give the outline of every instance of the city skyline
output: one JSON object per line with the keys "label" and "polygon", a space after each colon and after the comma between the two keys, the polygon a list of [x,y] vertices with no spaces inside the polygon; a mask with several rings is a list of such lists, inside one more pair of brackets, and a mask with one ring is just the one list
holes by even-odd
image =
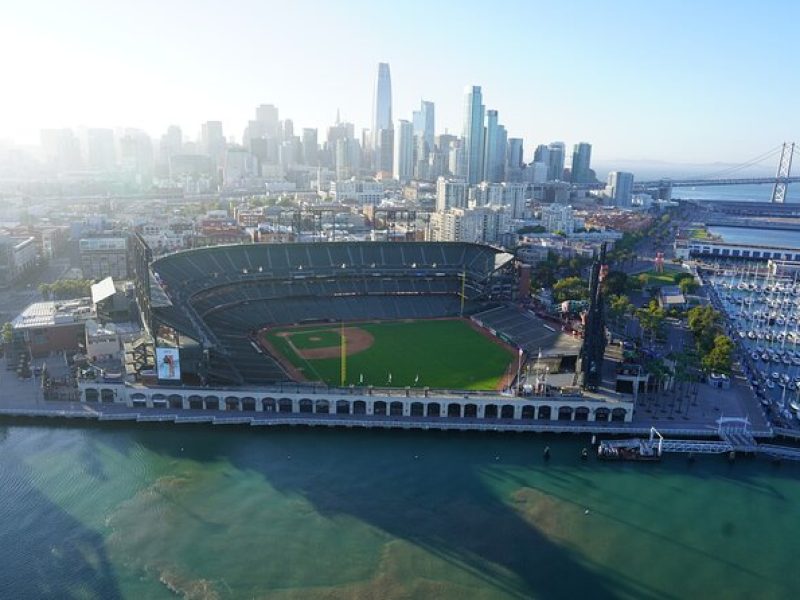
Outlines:
{"label": "city skyline", "polygon": [[[346,19],[347,11],[298,3],[291,5],[251,5],[252,17],[246,20],[214,8],[177,3],[145,10],[83,2],[84,9],[56,5],[16,6],[6,12],[0,28],[0,49],[8,57],[7,80],[14,92],[0,100],[0,139],[26,144],[38,143],[38,129],[53,127],[139,127],[155,137],[175,123],[192,139],[203,121],[218,120],[239,140],[254,105],[271,102],[300,126],[321,129],[333,121],[337,110],[360,129],[369,127],[375,66],[379,61],[391,64],[393,80],[393,117],[409,119],[422,98],[437,104],[437,133],[460,133],[462,91],[465,86],[481,85],[486,106],[498,110],[510,136],[525,138],[528,148],[554,140],[591,141],[595,160],[642,159],[686,162],[741,162],[791,137],[800,127],[800,120],[795,114],[780,115],[781,95],[798,91],[798,84],[786,79],[774,58],[786,38],[780,34],[800,8],[775,1],[754,11],[713,1],[701,7],[657,8],[622,2],[617,12],[578,1],[568,15],[545,3],[507,3],[496,8],[496,28],[460,13],[458,28],[481,27],[486,37],[479,50],[455,44],[441,55],[440,43],[447,39],[450,7],[428,7],[412,1],[403,14],[393,14],[392,35],[385,36]],[[364,36],[356,51],[322,35],[328,30]],[[379,17],[380,9],[363,2],[349,3],[368,22]],[[757,28],[767,22],[771,44],[759,43]],[[603,40],[604,26],[621,34],[613,44]],[[415,45],[410,49],[398,39],[413,30]],[[753,36],[752,44],[735,41],[740,30]],[[511,38],[518,45],[512,54],[501,41]],[[285,52],[303,40],[304,52]],[[268,27],[269,35],[255,37],[260,27]],[[759,126],[743,128],[744,118]],[[531,23],[536,35],[525,34]]]}

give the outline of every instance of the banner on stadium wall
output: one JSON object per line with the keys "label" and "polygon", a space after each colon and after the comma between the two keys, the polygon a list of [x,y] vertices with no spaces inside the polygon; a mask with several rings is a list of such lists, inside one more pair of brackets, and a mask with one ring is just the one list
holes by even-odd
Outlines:
{"label": "banner on stadium wall", "polygon": [[156,347],[156,357],[158,380],[181,380],[179,349],[168,347],[162,348]]}

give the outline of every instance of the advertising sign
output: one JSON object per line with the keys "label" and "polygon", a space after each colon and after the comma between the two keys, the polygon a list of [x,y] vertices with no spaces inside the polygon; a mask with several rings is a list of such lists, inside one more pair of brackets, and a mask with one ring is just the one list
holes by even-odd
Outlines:
{"label": "advertising sign", "polygon": [[176,348],[156,348],[156,357],[158,380],[181,380],[179,350]]}

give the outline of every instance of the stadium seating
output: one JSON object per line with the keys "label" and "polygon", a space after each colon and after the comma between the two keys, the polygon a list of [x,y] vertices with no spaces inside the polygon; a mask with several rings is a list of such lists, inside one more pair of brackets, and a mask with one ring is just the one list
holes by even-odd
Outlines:
{"label": "stadium seating", "polygon": [[229,381],[258,383],[284,380],[286,376],[277,361],[261,352],[252,342],[255,331],[267,326],[318,321],[346,321],[372,319],[432,318],[458,315],[461,310],[460,293],[464,290],[466,312],[478,310],[499,294],[510,294],[510,255],[492,247],[463,243],[403,242],[341,242],[305,244],[251,244],[202,248],[164,256],[151,263],[151,272],[173,305],[153,307],[153,318],[193,339],[206,340],[210,347],[211,360],[220,379],[227,370],[236,371]]}

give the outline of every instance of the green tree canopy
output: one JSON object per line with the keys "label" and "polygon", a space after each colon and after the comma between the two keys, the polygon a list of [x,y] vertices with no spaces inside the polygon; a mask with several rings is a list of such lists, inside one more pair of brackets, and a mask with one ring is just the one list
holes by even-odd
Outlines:
{"label": "green tree canopy", "polygon": [[611,270],[607,275],[603,281],[603,291],[607,296],[620,295],[624,295],[628,291],[629,285],[627,274],[622,271],[615,270]]}
{"label": "green tree canopy", "polygon": [[701,362],[703,368],[706,372],[721,373],[729,375],[732,369],[732,359],[734,348],[734,344],[727,336],[720,334],[715,337],[710,350],[702,357]]}
{"label": "green tree canopy", "polygon": [[576,276],[567,277],[556,282],[553,286],[553,293],[555,302],[562,302],[568,300],[583,300],[587,299],[589,294],[588,285],[580,278]]}

